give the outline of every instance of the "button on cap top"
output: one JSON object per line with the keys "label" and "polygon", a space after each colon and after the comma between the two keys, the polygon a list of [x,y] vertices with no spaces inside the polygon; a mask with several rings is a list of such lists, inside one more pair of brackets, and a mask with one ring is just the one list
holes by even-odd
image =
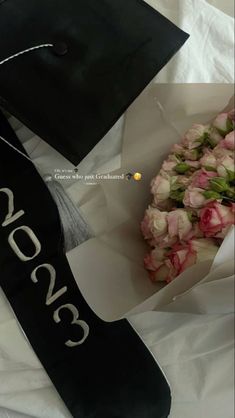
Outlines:
{"label": "button on cap top", "polygon": [[68,51],[68,47],[66,43],[64,42],[58,42],[53,45],[53,51],[55,55],[60,56],[61,56],[65,55]]}

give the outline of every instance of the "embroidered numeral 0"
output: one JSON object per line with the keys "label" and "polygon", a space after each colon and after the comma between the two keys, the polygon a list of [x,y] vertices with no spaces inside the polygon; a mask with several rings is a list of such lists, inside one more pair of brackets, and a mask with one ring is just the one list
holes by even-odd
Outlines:
{"label": "embroidered numeral 0", "polygon": [[[8,241],[11,247],[15,253],[19,258],[22,261],[29,261],[35,258],[41,251],[41,244],[40,242],[32,230],[32,229],[27,226],[22,226],[20,227],[15,229],[11,232],[9,236]],[[24,254],[20,249],[17,244],[14,238],[15,233],[20,230],[24,231],[26,233],[33,243],[35,247],[35,252],[33,256],[29,257]]]}
{"label": "embroidered numeral 0", "polygon": [[48,290],[48,292],[46,298],[46,305],[49,306],[65,293],[67,292],[67,287],[64,287],[59,290],[53,295],[54,288],[55,286],[56,276],[56,272],[53,266],[49,264],[43,264],[34,269],[34,270],[31,275],[31,278],[34,283],[38,283],[37,274],[38,270],[41,269],[45,269],[49,272],[50,276],[50,284]]}
{"label": "embroidered numeral 0", "polygon": [[69,340],[64,344],[69,347],[74,347],[83,344],[89,335],[89,327],[87,323],[85,321],[79,320],[79,313],[77,309],[74,305],[70,304],[67,304],[62,306],[55,311],[53,316],[54,320],[57,324],[61,322],[60,313],[61,310],[68,310],[72,313],[73,317],[71,324],[77,325],[82,328],[84,335],[82,339],[80,341],[76,342]]}
{"label": "embroidered numeral 0", "polygon": [[14,195],[12,191],[8,188],[1,188],[0,191],[1,192],[6,194],[8,198],[8,213],[5,218],[4,222],[2,224],[3,227],[5,227],[14,222],[25,214],[26,213],[22,210],[18,211],[17,213],[13,215],[14,211]]}

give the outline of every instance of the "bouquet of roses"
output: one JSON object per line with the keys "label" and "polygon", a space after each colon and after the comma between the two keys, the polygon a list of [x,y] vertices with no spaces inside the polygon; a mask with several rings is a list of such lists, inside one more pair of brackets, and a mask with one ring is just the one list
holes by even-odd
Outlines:
{"label": "bouquet of roses", "polygon": [[230,112],[219,114],[211,124],[207,125],[194,124],[184,136],[180,144],[175,144],[172,148],[170,154],[163,164],[159,174],[151,181],[151,192],[153,196],[153,202],[146,211],[141,227],[144,236],[151,248],[144,261],[147,270],[152,281],[170,282],[186,269],[198,262],[214,258],[230,227],[234,224],[235,201],[234,133],[235,123],[235,109]]}

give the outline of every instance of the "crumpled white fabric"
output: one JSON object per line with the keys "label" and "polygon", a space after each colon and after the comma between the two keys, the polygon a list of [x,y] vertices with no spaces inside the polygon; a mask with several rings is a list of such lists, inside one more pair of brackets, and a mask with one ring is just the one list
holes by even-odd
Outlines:
{"label": "crumpled white fabric", "polygon": [[[203,0],[144,0],[153,7],[154,7],[164,15],[188,33],[190,34],[190,38],[176,55],[156,77],[156,82],[164,82],[187,83],[225,83],[233,83],[234,79],[234,19],[230,16],[222,12],[209,4]],[[223,6],[223,1],[211,3]]]}
{"label": "crumpled white fabric", "polygon": [[[172,410],[170,418],[194,418],[198,417],[215,418],[233,418],[233,372],[234,367],[233,346],[233,333],[234,325],[230,299],[229,307],[225,304],[217,311],[219,294],[222,288],[213,281],[210,285],[206,284],[194,291],[200,295],[210,294],[210,303],[205,305],[209,310],[205,312],[197,311],[197,303],[191,311],[181,312],[182,306],[192,305],[188,299],[177,300],[163,312],[152,312],[139,315],[131,319],[132,324],[151,351],[163,370],[172,387],[173,401]],[[156,82],[232,82],[234,71],[233,33],[234,27],[233,19],[202,0],[147,0],[159,11],[191,34],[191,38],[156,78]],[[70,418],[71,416],[49,379],[26,339],[3,294],[0,289],[0,418]],[[120,160],[122,129],[122,119],[96,148],[81,164],[80,168],[84,173],[107,172],[120,167]],[[55,167],[71,168],[70,164],[44,142],[13,120],[16,131],[26,148],[45,173]],[[233,278],[232,273],[223,280],[223,292],[227,289],[225,299],[233,293]],[[68,188],[72,191],[74,185],[68,184]],[[196,294],[189,295],[195,301]],[[218,4],[219,0],[209,1]],[[190,298],[185,295],[181,298]]]}

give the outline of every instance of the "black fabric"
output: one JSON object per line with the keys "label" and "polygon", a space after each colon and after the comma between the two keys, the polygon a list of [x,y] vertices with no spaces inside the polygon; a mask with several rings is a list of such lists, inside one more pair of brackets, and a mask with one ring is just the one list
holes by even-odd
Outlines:
{"label": "black fabric", "polygon": [[42,43],[52,43],[56,45],[55,52],[51,49],[37,50],[0,66],[0,102],[4,107],[76,165],[85,156],[113,125],[136,97],[185,42],[188,36],[142,0],[6,0],[0,6],[0,61],[17,52]]}
{"label": "black fabric", "polygon": [[[127,321],[123,320],[113,323],[105,323],[95,315],[83,298],[72,275],[67,259],[63,253],[63,246],[57,209],[44,183],[31,162],[24,159],[0,140],[0,284],[33,348],[65,403],[75,418],[166,418],[169,414],[171,402],[170,388],[153,357]],[[41,252],[31,260],[22,262],[9,242],[9,236],[15,229],[23,226],[30,227],[41,243]],[[84,344],[71,348],[65,345],[66,340],[78,341],[83,337],[80,326],[70,325],[72,316],[68,309],[61,312],[61,323],[56,323],[53,318],[55,310],[66,304],[72,304],[79,310],[79,319],[85,321],[90,326],[90,332]],[[45,301],[49,284],[49,275],[47,270],[40,269],[37,276],[38,283],[32,282],[32,272],[40,265],[47,263],[56,269],[56,282],[53,294],[67,285],[67,291],[47,307]],[[32,257],[34,253],[34,245],[22,230],[18,230],[13,237],[24,254]],[[25,213],[16,220],[5,226],[3,225],[8,211],[8,201],[6,188],[14,193],[14,214],[23,209]],[[23,149],[5,119],[0,112],[0,135],[4,137],[19,149]]]}

